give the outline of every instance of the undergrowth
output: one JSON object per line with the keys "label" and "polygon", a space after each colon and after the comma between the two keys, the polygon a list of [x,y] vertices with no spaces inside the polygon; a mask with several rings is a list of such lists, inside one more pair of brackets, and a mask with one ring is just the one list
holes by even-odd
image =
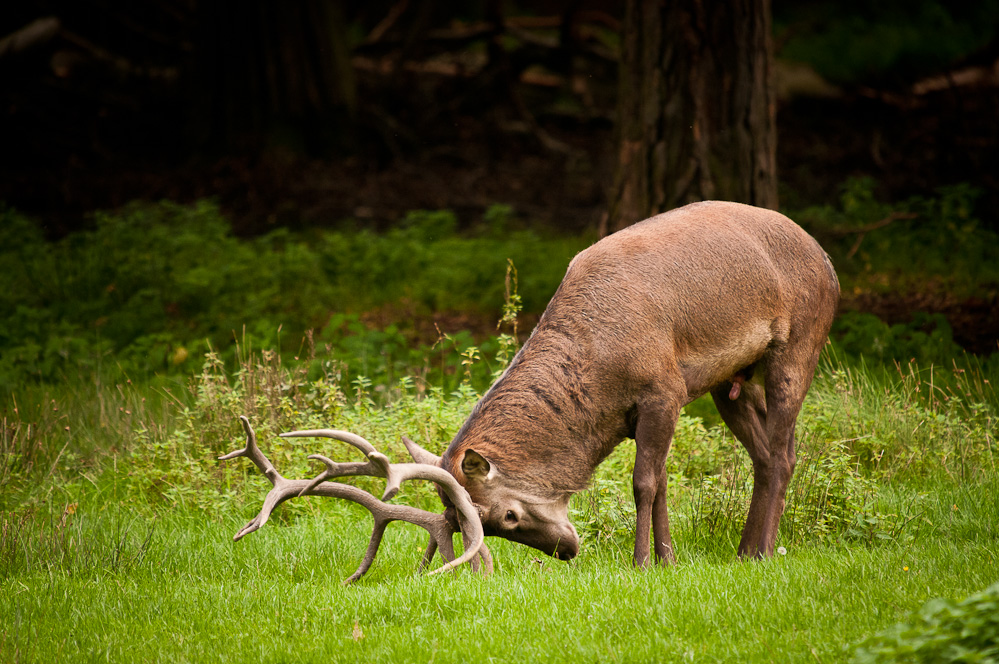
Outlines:
{"label": "undergrowth", "polygon": [[[57,417],[58,404],[37,423],[15,416],[5,419],[0,454],[5,533],[28,530],[25,519],[37,518],[53,523],[33,545],[0,545],[8,567],[34,559],[64,540],[76,506],[97,491],[153,513],[162,507],[216,514],[250,509],[269,487],[252,465],[240,459],[219,463],[216,458],[243,445],[237,417],[250,417],[265,453],[286,477],[312,477],[320,470],[305,457],[316,451],[341,460],[352,456],[348,446],[318,440],[277,438],[280,431],[335,427],[364,435],[395,462],[407,459],[400,437],[407,434],[429,450],[440,454],[480,396],[466,379],[451,392],[401,379],[376,398],[363,380],[348,386],[333,364],[314,376],[308,362],[285,364],[275,351],[241,353],[238,370],[230,373],[216,353],[206,353],[201,371],[180,394],[162,395],[153,409],[139,387],[127,385],[104,386],[93,425],[78,425],[79,415]],[[874,379],[871,373],[848,367],[831,354],[826,356],[799,419],[797,468],[790,487],[777,543],[785,548],[829,542],[870,546],[911,541],[922,532],[938,528],[926,497],[933,482],[974,486],[997,476],[996,411],[981,400],[992,389],[957,373],[959,381],[941,385],[939,372],[899,366],[894,380]],[[681,415],[668,463],[671,516],[680,559],[706,553],[728,555],[738,539],[753,488],[749,457],[724,426],[707,426],[700,417]],[[634,506],[630,495],[635,443],[627,440],[599,467],[590,488],[575,497],[570,512],[585,548],[612,547],[626,556],[634,537]],[[432,487],[415,485],[399,499],[433,509],[437,499]],[[73,435],[79,426],[103,430],[107,446],[82,446]],[[280,509],[278,519],[294,519],[305,508],[293,500]],[[374,479],[357,479],[359,486],[376,492]]]}
{"label": "undergrowth", "polygon": [[978,662],[984,664],[999,662],[999,582],[958,602],[945,598],[936,598],[926,603],[909,623],[900,623],[864,641],[858,649],[853,660],[857,664],[884,662]]}
{"label": "undergrowth", "polygon": [[[431,312],[457,311],[497,315],[503,298],[503,276],[510,258],[522,269],[523,306],[540,312],[560,281],[570,258],[590,241],[580,237],[548,237],[530,230],[510,230],[512,211],[503,205],[489,209],[478,228],[459,234],[454,214],[448,211],[411,211],[396,227],[381,235],[370,231],[315,231],[295,235],[283,229],[247,241],[233,237],[229,223],[212,202],[204,201],[188,206],[168,202],[129,205],[118,211],[94,213],[94,229],[73,234],[55,243],[46,241],[36,222],[0,205],[0,363],[0,393],[7,394],[26,383],[55,383],[81,371],[115,374],[119,369],[143,381],[154,374],[190,375],[197,371],[199,358],[212,347],[234,367],[235,343],[249,336],[261,347],[299,354],[306,334],[317,353],[368,364],[368,376],[377,371],[398,379],[400,366],[412,367],[414,354],[428,353],[406,321],[377,329],[361,321],[361,314],[389,304],[408,318],[428,317]],[[471,337],[455,338],[458,346],[468,346]]]}
{"label": "undergrowth", "polygon": [[[520,229],[509,206],[493,205],[474,228],[459,232],[455,215],[447,210],[410,212],[389,232],[316,229],[295,234],[283,228],[253,239],[234,238],[228,221],[211,201],[201,201],[192,205],[135,203],[112,212],[94,212],[92,228],[48,243],[36,222],[0,204],[0,344],[0,394],[6,395],[27,384],[54,384],[78,374],[115,376],[122,371],[141,381],[196,373],[203,354],[214,349],[231,369],[238,364],[236,346],[250,338],[258,348],[343,362],[375,383],[394,382],[417,370],[437,380],[441,347],[414,323],[435,313],[496,319],[499,315],[508,260],[520,267],[520,306],[528,313],[539,314],[557,287],[572,256],[593,241],[594,237],[552,236]],[[990,296],[999,288],[999,271],[992,251],[999,241],[973,214],[976,190],[958,185],[929,196],[888,203],[875,198],[873,180],[856,178],[845,183],[839,206],[811,207],[789,213],[819,239],[832,256],[846,294],[852,297],[875,293],[947,295],[951,297]],[[868,315],[846,314],[833,331],[845,352],[879,362],[918,360],[922,365],[941,364],[960,352],[944,317],[916,313],[911,321],[889,326]],[[442,373],[451,373],[471,344],[487,359],[501,350],[498,341],[456,332],[444,345],[452,349]],[[480,371],[474,385],[483,390],[492,371]]]}
{"label": "undergrowth", "polygon": [[871,293],[950,295],[954,298],[994,294],[999,284],[999,264],[994,259],[995,247],[999,245],[999,237],[975,216],[975,202],[981,192],[966,184],[942,188],[933,196],[918,196],[902,201],[881,201],[874,194],[876,183],[872,178],[853,178],[844,183],[838,206],[816,206],[790,212],[790,216],[814,235],[831,256],[839,274],[844,294],[855,296]]}

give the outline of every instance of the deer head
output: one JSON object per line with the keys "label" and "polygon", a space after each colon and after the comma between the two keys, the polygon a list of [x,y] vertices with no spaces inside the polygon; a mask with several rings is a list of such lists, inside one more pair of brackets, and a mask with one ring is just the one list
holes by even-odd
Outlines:
{"label": "deer head", "polygon": [[478,511],[484,532],[487,536],[497,536],[529,546],[561,560],[567,560],[576,556],[579,549],[578,534],[568,518],[568,505],[571,495],[567,492],[548,494],[535,488],[520,487],[514,477],[507,476],[499,466],[474,450],[465,450],[461,463],[461,470],[465,480],[464,485]]}
{"label": "deer head", "polygon": [[[458,466],[451,469],[451,463],[425,450],[405,437],[404,442],[413,458],[432,465],[443,467],[456,477],[467,492],[475,506],[485,535],[502,537],[531,547],[562,560],[567,560],[576,556],[579,549],[578,534],[568,518],[569,492],[547,492],[504,473],[498,464],[471,449],[465,451]],[[439,495],[445,506],[445,517],[453,528],[461,530],[459,511],[446,493],[440,490]]]}

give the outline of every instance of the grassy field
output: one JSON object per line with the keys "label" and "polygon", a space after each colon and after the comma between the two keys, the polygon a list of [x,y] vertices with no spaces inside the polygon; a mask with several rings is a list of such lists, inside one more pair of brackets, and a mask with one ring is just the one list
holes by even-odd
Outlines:
{"label": "grassy field", "polygon": [[[723,426],[709,399],[690,404],[680,420],[668,465],[671,520],[679,564],[640,572],[631,567],[635,519],[631,483],[634,443],[626,440],[599,468],[589,488],[574,498],[569,513],[581,536],[581,555],[565,564],[515,544],[493,540],[496,574],[484,579],[466,570],[426,578],[415,573],[425,536],[416,526],[392,524],[370,574],[353,586],[340,586],[361,561],[372,520],[360,507],[314,497],[286,502],[262,530],[234,544],[231,537],[258,511],[270,485],[245,458],[219,463],[217,457],[244,446],[238,415],[250,417],[264,451],[286,478],[313,477],[310,453],[355,460],[358,453],[338,442],[277,438],[283,430],[333,427],[358,432],[395,461],[406,460],[402,434],[440,453],[517,346],[517,311],[537,314],[585,238],[547,237],[523,228],[508,208],[496,205],[476,228],[460,233],[451,212],[412,212],[385,236],[363,231],[274,232],[258,239],[237,240],[216,206],[161,203],[95,215],[94,229],[48,244],[32,221],[0,206],[0,583],[0,661],[427,661],[857,661],[999,661],[999,485],[997,442],[999,358],[963,356],[944,317],[921,316],[890,326],[865,314],[841,316],[798,422],[798,461],[777,543],[785,553],[763,562],[740,562],[734,554],[752,490],[749,458]],[[860,243],[848,236],[827,243],[847,293],[929,289],[971,297],[996,288],[995,238],[968,215],[973,194],[961,188],[894,207],[875,201],[870,183],[854,182],[845,188],[841,209],[815,208],[794,216],[818,231],[871,224],[896,212],[915,213],[927,223]],[[417,326],[438,314],[479,322],[502,311],[503,328],[446,334]],[[435,489],[410,482],[395,501],[439,511]],[[379,482],[361,478],[353,483],[380,495]]]}
{"label": "grassy field", "polygon": [[[75,572],[58,567],[3,580],[3,658],[8,661],[442,661],[840,661],[848,658],[856,641],[901,619],[935,595],[963,596],[993,582],[997,576],[995,486],[991,486],[992,510],[965,506],[969,528],[962,537],[930,537],[916,543],[876,547],[806,546],[771,561],[747,564],[695,556],[670,569],[637,573],[619,552],[590,549],[575,564],[540,561],[521,547],[496,546],[500,569],[490,578],[476,578],[466,571],[446,577],[413,577],[412,566],[423,544],[411,531],[393,535],[369,580],[343,588],[337,582],[350,572],[367,536],[333,514],[301,521],[235,546],[226,537],[236,526],[235,519],[163,514],[154,524],[151,543],[124,545],[124,560],[110,559]],[[142,529],[148,524],[125,509],[93,517],[125,520]],[[105,543],[109,554],[120,540]],[[969,523],[991,521],[991,529]]]}
{"label": "grassy field", "polygon": [[[947,371],[897,367],[893,373],[851,367],[827,357],[799,422],[799,463],[778,542],[788,552],[764,562],[738,562],[735,549],[750,490],[747,457],[704,404],[697,403],[681,421],[670,463],[672,516],[679,564],[642,573],[630,567],[634,515],[629,484],[634,443],[627,442],[600,468],[591,488],[574,499],[571,516],[582,534],[582,555],[565,564],[518,545],[491,540],[498,570],[487,579],[465,570],[435,578],[416,575],[424,531],[394,523],[370,574],[353,587],[340,585],[361,560],[371,520],[360,508],[314,497],[285,503],[264,528],[235,544],[230,537],[258,510],[269,485],[244,459],[219,464],[215,457],[243,445],[236,414],[252,417],[263,449],[286,477],[311,477],[316,471],[304,457],[315,450],[340,459],[354,458],[341,443],[277,439],[273,434],[294,428],[334,426],[360,432],[396,461],[405,457],[398,437],[404,432],[431,449],[441,450],[477,398],[468,384],[449,394],[404,382],[379,393],[339,385],[334,374],[315,376],[266,353],[245,355],[238,371],[229,373],[211,355],[194,381],[152,388],[121,383],[28,389],[3,421],[0,509],[0,661],[821,661],[849,661],[863,640],[904,620],[931,598],[962,599],[999,579],[999,499],[992,382],[973,368]],[[397,500],[434,509],[433,489],[409,484]]]}

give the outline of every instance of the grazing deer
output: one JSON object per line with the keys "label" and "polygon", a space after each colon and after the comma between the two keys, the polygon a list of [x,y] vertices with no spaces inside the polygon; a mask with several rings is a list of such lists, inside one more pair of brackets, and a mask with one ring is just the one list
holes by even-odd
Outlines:
{"label": "grazing deer", "polygon": [[[650,527],[654,534],[654,556],[665,563],[674,559],[668,519],[665,462],[681,408],[709,391],[723,419],[751,456],[754,474],[752,500],[739,548],[740,556],[771,556],[795,460],[794,426],[837,308],[840,287],[830,260],[813,238],[778,212],[730,202],[701,202],[662,214],[612,234],[576,256],[532,335],[502,375],[475,408],[438,463],[465,487],[479,510],[485,533],[523,543],[565,560],[578,553],[578,538],[566,512],[570,496],[586,486],[596,466],[627,436],[638,444],[632,481],[638,520],[633,562],[642,567],[650,561]],[[448,498],[442,494],[450,521],[456,523]]]}
{"label": "grazing deer", "polygon": [[[404,439],[418,466],[442,468],[458,482],[439,491],[446,508],[444,518],[452,531],[472,529],[473,545],[488,568],[488,551],[481,546],[481,534],[504,537],[566,560],[578,554],[578,536],[567,515],[570,496],[585,488],[596,466],[627,436],[637,443],[633,482],[637,521],[634,563],[641,567],[650,563],[650,531],[655,537],[651,552],[662,564],[675,560],[668,522],[665,463],[681,407],[710,391],[724,421],[747,450],[753,462],[754,489],[738,553],[745,557],[771,556],[795,460],[794,426],[837,308],[840,287],[830,260],[814,239],[785,216],[772,211],[730,202],[700,202],[654,217],[614,233],[577,255],[530,338],[469,416],[441,458]],[[318,494],[344,465],[324,460],[329,468],[306,488]]]}

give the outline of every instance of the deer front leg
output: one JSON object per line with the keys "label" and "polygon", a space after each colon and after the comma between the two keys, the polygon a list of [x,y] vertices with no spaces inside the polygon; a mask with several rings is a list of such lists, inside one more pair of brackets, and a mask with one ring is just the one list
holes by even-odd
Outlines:
{"label": "deer front leg", "polygon": [[678,404],[668,401],[657,401],[646,406],[640,406],[636,434],[636,460],[633,475],[633,486],[637,517],[634,563],[637,567],[647,567],[650,562],[650,530],[654,540],[654,551],[656,562],[669,565],[675,560],[669,526],[667,502],[667,476],[664,468],[680,409]]}
{"label": "deer front leg", "polygon": [[653,506],[652,516],[653,520],[653,550],[656,562],[662,565],[669,565],[675,563],[675,558],[670,530],[667,503],[667,488],[668,474],[663,470]]}

